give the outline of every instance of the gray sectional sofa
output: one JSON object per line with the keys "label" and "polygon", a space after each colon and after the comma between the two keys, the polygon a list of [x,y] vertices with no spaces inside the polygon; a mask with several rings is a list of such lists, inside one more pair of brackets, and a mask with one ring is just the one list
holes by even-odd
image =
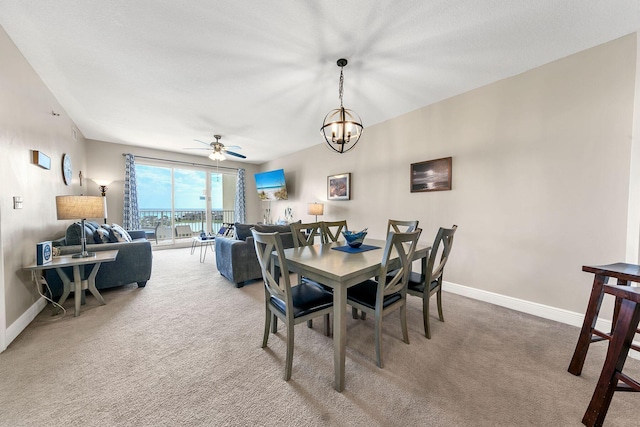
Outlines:
{"label": "gray sectional sofa", "polygon": [[220,273],[238,287],[242,287],[246,281],[263,278],[255,250],[254,241],[251,232],[251,228],[255,227],[256,231],[263,232],[280,232],[284,248],[289,248],[293,247],[293,238],[289,225],[277,225],[245,224],[237,223],[234,225],[235,231],[235,236],[230,238],[226,237],[216,237],[215,242],[216,266]]}
{"label": "gray sectional sofa", "polygon": [[[94,222],[86,221],[87,251],[94,252],[117,249],[119,251],[116,260],[112,262],[102,263],[96,277],[96,289],[102,289],[121,286],[131,283],[137,283],[138,287],[144,287],[151,276],[152,264],[152,254],[151,243],[146,239],[144,230],[128,231],[132,242],[118,241],[115,233],[108,229],[108,237],[104,233],[105,227]],[[52,242],[54,247],[58,247],[62,256],[81,252],[80,240],[81,232],[80,224],[76,223],[68,227],[65,236]],[[46,269],[45,277],[50,287],[52,297],[63,295],[63,284],[55,269]],[[86,274],[91,271],[93,263],[85,267]],[[66,272],[69,277],[74,277],[69,266]]]}

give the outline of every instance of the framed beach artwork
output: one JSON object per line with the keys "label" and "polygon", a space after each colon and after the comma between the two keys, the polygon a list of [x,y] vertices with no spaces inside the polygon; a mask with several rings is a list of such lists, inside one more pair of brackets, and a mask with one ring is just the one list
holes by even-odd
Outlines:
{"label": "framed beach artwork", "polygon": [[328,176],[327,185],[327,196],[328,200],[350,200],[351,196],[350,187],[351,173],[344,173],[340,174]]}
{"label": "framed beach artwork", "polygon": [[411,164],[410,175],[410,182],[411,192],[424,192],[450,190],[452,189],[452,157],[432,160]]}

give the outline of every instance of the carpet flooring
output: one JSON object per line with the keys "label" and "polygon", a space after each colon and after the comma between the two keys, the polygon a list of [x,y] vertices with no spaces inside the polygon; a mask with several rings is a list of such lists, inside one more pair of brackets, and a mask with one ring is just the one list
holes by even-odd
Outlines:
{"label": "carpet flooring", "polygon": [[[286,383],[283,378],[286,339],[281,322],[278,333],[270,336],[267,349],[261,349],[264,314],[262,282],[256,281],[237,289],[217,272],[211,252],[203,264],[188,248],[154,251],[153,274],[144,290],[132,285],[101,292],[107,304],[102,306],[89,294],[78,318],[73,317],[73,298],[66,302],[67,314],[55,316],[50,305],[0,355],[0,426],[280,426],[284,425],[329,426],[579,426],[594,389],[607,350],[604,343],[592,345],[581,377],[575,377],[566,371],[580,330],[573,327],[452,294],[444,293],[445,324],[432,318],[432,340],[423,337],[420,299],[409,296],[408,313],[410,345],[403,343],[397,311],[384,318],[382,347],[385,369],[378,369],[375,363],[373,319],[355,320],[347,316],[346,390],[340,394],[333,389],[333,347],[331,337],[324,337],[320,319],[311,330],[303,324],[296,326],[292,379]],[[607,426],[635,426],[640,412],[638,394],[616,393],[606,421]],[[640,379],[640,361],[629,359],[625,371]]]}

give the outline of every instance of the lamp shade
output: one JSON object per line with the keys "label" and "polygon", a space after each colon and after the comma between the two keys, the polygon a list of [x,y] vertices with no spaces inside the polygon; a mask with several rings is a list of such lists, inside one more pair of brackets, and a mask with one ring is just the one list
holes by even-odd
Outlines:
{"label": "lamp shade", "polygon": [[324,205],[321,203],[312,203],[308,204],[308,214],[311,215],[323,215],[323,211]]}
{"label": "lamp shade", "polygon": [[103,218],[107,216],[106,211],[105,198],[98,196],[56,196],[56,202],[57,220],[72,220],[92,218]]}

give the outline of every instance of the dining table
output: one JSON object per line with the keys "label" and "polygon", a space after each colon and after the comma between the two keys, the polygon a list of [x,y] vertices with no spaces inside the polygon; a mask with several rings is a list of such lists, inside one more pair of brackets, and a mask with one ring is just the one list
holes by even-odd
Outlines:
{"label": "dining table", "polygon": [[[346,247],[346,242],[342,241],[285,249],[284,253],[289,271],[332,288],[333,292],[334,315],[333,326],[335,389],[340,392],[344,391],[345,381],[347,289],[352,286],[379,275],[386,240],[366,239],[365,244],[377,248],[360,252],[350,252]],[[430,245],[417,244],[413,260],[422,260],[422,271],[426,270],[426,260],[431,249]],[[401,265],[397,252],[393,248],[390,258],[390,269],[397,268]],[[277,256],[273,254],[274,260],[278,264]],[[341,247],[347,251],[335,249]]]}

